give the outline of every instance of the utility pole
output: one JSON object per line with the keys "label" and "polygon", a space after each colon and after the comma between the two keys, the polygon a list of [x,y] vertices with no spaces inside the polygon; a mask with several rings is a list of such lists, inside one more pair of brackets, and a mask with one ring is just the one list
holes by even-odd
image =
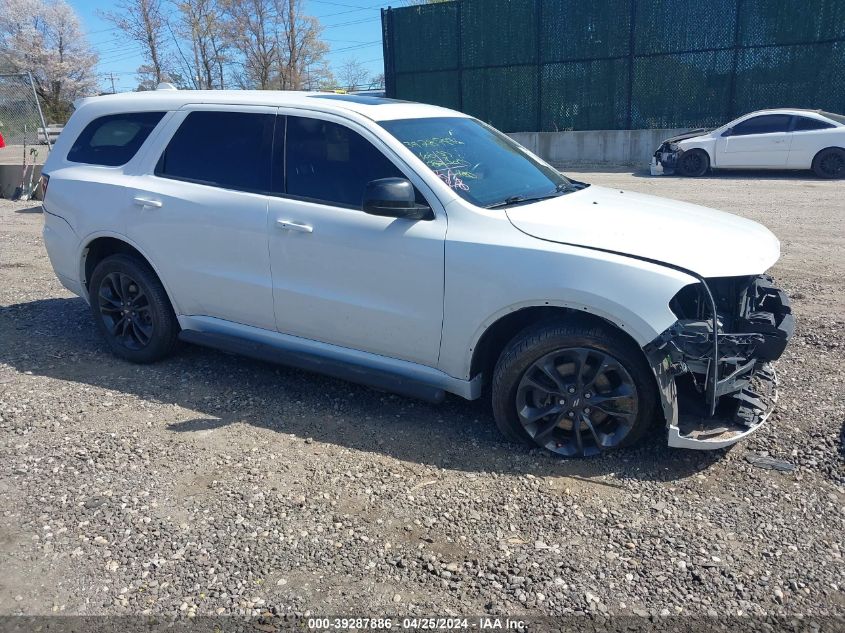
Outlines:
{"label": "utility pole", "polygon": [[112,95],[116,93],[115,86],[115,79],[114,74],[110,72],[108,76],[111,82],[112,91]]}

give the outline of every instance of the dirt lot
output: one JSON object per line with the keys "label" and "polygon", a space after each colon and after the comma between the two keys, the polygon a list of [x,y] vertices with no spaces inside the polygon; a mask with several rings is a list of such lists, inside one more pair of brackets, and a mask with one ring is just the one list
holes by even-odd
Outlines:
{"label": "dirt lot", "polygon": [[[638,447],[589,461],[564,462],[504,442],[495,431],[487,405],[453,399],[435,407],[321,377],[190,347],[157,366],[136,367],[110,357],[96,334],[85,304],[58,286],[41,243],[41,209],[0,200],[0,614],[249,614],[272,606],[283,612],[443,615],[448,614],[845,614],[845,463],[842,451],[845,332],[845,184],[788,175],[727,175],[696,180],[649,177],[628,172],[569,172],[589,182],[702,203],[763,222],[781,238],[784,256],[773,272],[792,297],[798,320],[796,337],[778,366],[782,382],[781,403],[772,420],[749,441],[729,451],[698,453],[667,449],[659,428]],[[762,452],[795,465],[790,472],[760,469],[746,460]],[[741,248],[742,244],[713,244],[713,250]]]}

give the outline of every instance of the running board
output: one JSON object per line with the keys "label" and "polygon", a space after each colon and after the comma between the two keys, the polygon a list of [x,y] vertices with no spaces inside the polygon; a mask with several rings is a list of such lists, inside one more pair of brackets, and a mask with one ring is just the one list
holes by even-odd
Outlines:
{"label": "running board", "polygon": [[182,330],[177,337],[184,342],[211,348],[227,353],[246,356],[255,359],[317,373],[433,403],[441,403],[445,397],[445,391],[441,388],[409,379],[399,375],[358,365],[346,363],[316,354],[282,349],[266,344],[225,334],[192,330]]}

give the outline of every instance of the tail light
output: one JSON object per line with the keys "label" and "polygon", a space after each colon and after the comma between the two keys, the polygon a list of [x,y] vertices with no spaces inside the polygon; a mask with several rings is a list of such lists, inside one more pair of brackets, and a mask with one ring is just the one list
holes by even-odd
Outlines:
{"label": "tail light", "polygon": [[41,173],[40,180],[39,182],[41,190],[41,196],[42,202],[46,198],[47,190],[49,182],[49,175]]}

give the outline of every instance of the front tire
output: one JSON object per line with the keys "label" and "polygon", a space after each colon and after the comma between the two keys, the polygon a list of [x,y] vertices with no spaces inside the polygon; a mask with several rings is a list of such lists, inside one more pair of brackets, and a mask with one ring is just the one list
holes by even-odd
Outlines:
{"label": "front tire", "polygon": [[91,277],[89,288],[90,306],[98,328],[113,353],[126,360],[136,363],[151,363],[168,356],[176,346],[179,326],[164,288],[153,270],[142,258],[128,254],[116,254],[106,258],[97,265]]}
{"label": "front tire", "polygon": [[827,148],[819,152],[812,161],[812,168],[814,172],[818,177],[826,179],[836,179],[845,177],[845,150],[838,148]]}
{"label": "front tire", "polygon": [[547,322],[526,329],[510,342],[501,355],[494,371],[492,390],[492,401],[495,420],[500,431],[511,440],[533,444],[565,457],[593,456],[603,451],[630,445],[639,440],[654,419],[656,392],[653,376],[640,350],[623,335],[606,328],[590,325]]}
{"label": "front tire", "polygon": [[677,166],[678,173],[683,176],[690,177],[700,177],[706,174],[709,169],[710,165],[709,155],[703,150],[699,149],[695,149],[683,153],[679,158]]}

